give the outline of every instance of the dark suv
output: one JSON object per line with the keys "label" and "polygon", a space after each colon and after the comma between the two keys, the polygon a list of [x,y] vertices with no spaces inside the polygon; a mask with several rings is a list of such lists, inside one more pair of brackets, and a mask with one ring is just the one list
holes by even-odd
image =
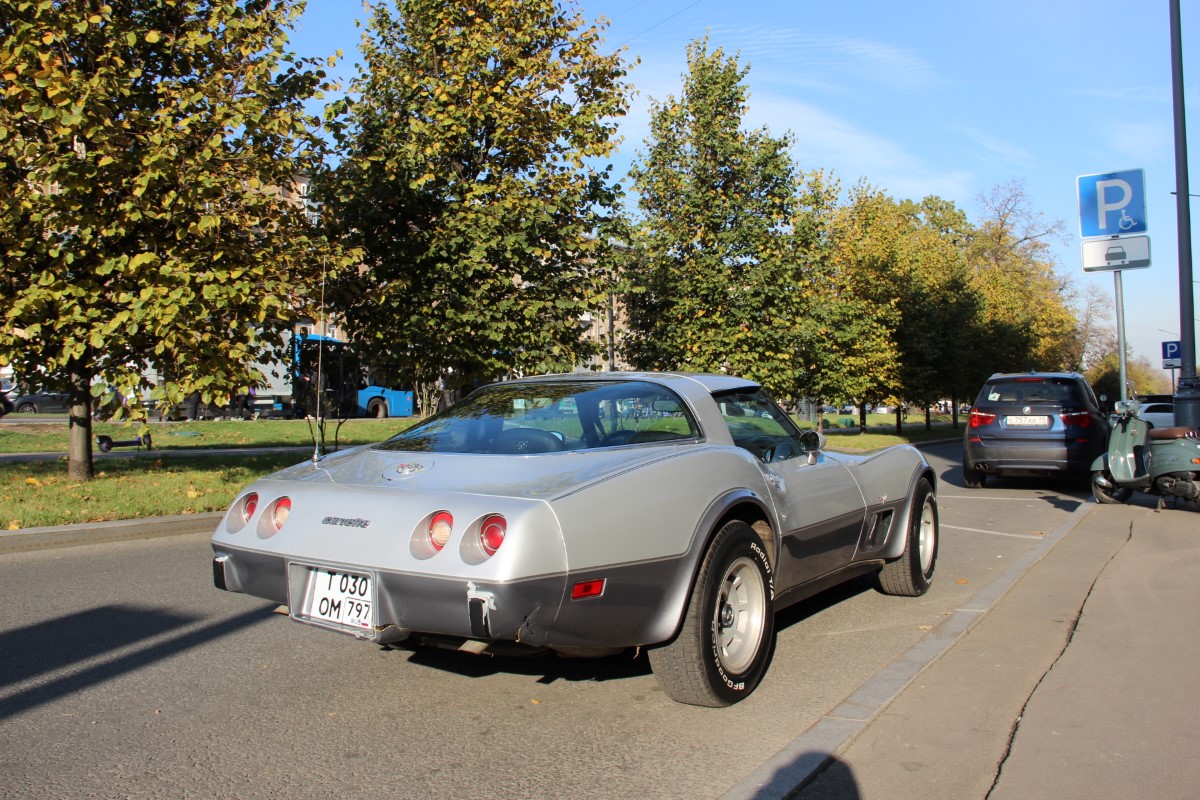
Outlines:
{"label": "dark suv", "polygon": [[970,411],[964,438],[963,472],[966,486],[976,489],[983,486],[988,475],[1090,474],[1093,460],[1106,450],[1110,427],[1107,416],[1100,408],[1094,391],[1082,375],[1075,373],[994,374],[984,385]]}

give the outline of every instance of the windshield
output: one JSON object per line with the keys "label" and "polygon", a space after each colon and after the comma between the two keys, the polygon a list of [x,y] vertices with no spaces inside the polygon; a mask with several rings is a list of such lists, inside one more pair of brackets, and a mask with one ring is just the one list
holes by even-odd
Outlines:
{"label": "windshield", "polygon": [[696,439],[701,435],[695,420],[679,397],[664,387],[641,381],[576,381],[500,383],[485,387],[454,406],[376,446],[383,450],[522,455]]}

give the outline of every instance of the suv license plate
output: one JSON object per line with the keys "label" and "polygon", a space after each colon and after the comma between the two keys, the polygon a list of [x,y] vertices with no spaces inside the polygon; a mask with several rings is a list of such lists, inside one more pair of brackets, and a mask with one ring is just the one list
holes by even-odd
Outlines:
{"label": "suv license plate", "polygon": [[1047,427],[1049,424],[1049,418],[1045,416],[1006,416],[1007,425],[1014,427]]}
{"label": "suv license plate", "polygon": [[358,630],[370,630],[373,626],[373,593],[372,580],[369,575],[345,572],[322,568],[309,567],[306,586],[297,616],[303,619],[332,623]]}

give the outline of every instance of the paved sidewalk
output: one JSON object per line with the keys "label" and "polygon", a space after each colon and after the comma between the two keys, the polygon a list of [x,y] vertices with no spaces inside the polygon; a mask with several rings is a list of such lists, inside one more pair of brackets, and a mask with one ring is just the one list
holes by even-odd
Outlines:
{"label": "paved sidewalk", "polygon": [[1200,702],[1194,692],[1200,657],[1200,515],[1180,508],[1155,512],[1152,506],[1089,506],[1087,514],[942,656],[933,662],[853,738],[829,752],[811,754],[830,764],[793,797],[803,800],[974,800],[1193,798],[1200,795]]}

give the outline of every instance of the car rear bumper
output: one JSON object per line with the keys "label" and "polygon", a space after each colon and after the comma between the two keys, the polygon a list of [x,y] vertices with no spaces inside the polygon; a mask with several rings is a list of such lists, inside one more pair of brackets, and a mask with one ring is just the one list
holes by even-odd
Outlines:
{"label": "car rear bumper", "polygon": [[993,473],[1089,473],[1095,459],[1104,449],[1091,442],[1083,442],[1075,444],[1036,442],[1031,443],[968,441],[964,449],[964,468]]}
{"label": "car rear bumper", "polygon": [[[676,584],[683,562],[671,560],[604,568],[587,574],[554,574],[507,582],[476,582],[458,578],[327,564],[317,564],[372,576],[374,623],[370,629],[351,629],[302,616],[296,562],[284,555],[214,546],[213,577],[217,588],[251,595],[287,605],[292,619],[383,644],[428,636],[492,642],[510,642],[555,649],[620,648],[659,643],[672,636],[677,620],[662,612],[670,605],[670,587]],[[570,592],[577,583],[603,581],[601,593],[573,600]]]}

